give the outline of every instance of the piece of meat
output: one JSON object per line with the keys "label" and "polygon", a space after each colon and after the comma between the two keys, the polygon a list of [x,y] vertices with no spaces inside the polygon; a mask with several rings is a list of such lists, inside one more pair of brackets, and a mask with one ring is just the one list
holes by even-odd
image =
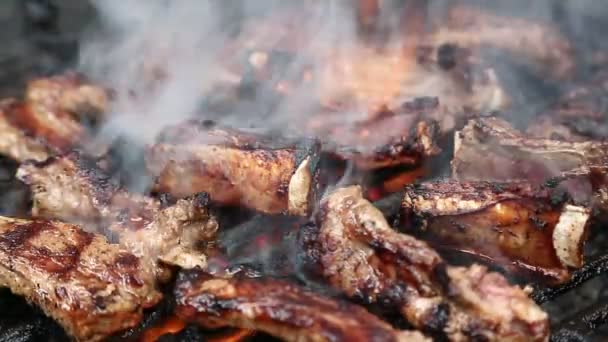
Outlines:
{"label": "piece of meat", "polygon": [[570,276],[570,269],[582,267],[583,253],[590,213],[588,208],[570,204],[562,191],[550,188],[536,187],[526,182],[497,183],[485,182],[462,182],[447,180],[407,186],[403,198],[400,225],[405,232],[418,235],[436,247],[446,248],[473,255],[527,276],[535,276],[554,283],[567,281]]}
{"label": "piece of meat", "polygon": [[106,109],[107,103],[106,93],[101,89],[89,84],[74,74],[68,74],[49,78],[36,79],[28,83],[24,101],[19,101],[10,99],[0,102],[0,131],[3,137],[0,141],[0,153],[19,161],[24,161],[30,159],[41,161],[54,154],[62,152],[82,143],[88,139],[86,129],[79,121],[78,114],[93,113],[93,108],[98,112]]}
{"label": "piece of meat", "polygon": [[578,202],[593,206],[606,211],[607,206],[608,166],[608,143],[596,141],[573,142],[529,137],[516,130],[505,121],[497,118],[483,118],[470,121],[462,130],[455,133],[454,150],[454,157],[452,161],[452,173],[454,178],[462,181],[469,180],[497,181],[524,180],[540,184],[555,184],[563,188]]}
{"label": "piece of meat", "polygon": [[292,142],[281,143],[279,139],[271,141],[266,137],[260,135],[213,127],[207,122],[189,121],[180,125],[168,128],[160,138],[158,143],[148,148],[146,156],[146,164],[153,176],[157,177],[156,190],[181,197],[200,192],[207,192],[213,201],[226,205],[240,205],[266,213],[285,213],[304,216],[312,210],[318,189],[319,145],[314,142],[299,145]]}
{"label": "piece of meat", "polygon": [[176,311],[179,317],[187,321],[198,323],[209,328],[214,328],[227,326],[258,330],[288,341],[430,341],[420,333],[412,331],[399,331],[357,305],[324,297],[284,281],[271,279],[225,278],[216,278],[201,272],[189,272],[180,276],[177,282],[175,293],[177,305]]}
{"label": "piece of meat", "polygon": [[217,222],[208,212],[208,195],[198,194],[179,200],[173,205],[166,205],[155,199],[142,195],[130,193],[118,186],[115,181],[96,165],[96,161],[78,152],[71,152],[40,162],[28,162],[21,165],[17,172],[17,177],[32,188],[34,205],[31,213],[37,217],[57,218],[73,222],[91,222],[96,225],[101,233],[114,240],[142,259],[143,266],[153,271],[161,278],[165,269],[156,265],[159,260],[164,263],[187,268],[206,265],[206,257],[197,247],[199,242],[213,239],[218,227]]}
{"label": "piece of meat", "polygon": [[112,334],[133,327],[139,323],[143,315],[143,309],[153,306],[160,300],[161,294],[156,290],[154,275],[141,268],[140,261],[137,257],[124,249],[110,243],[100,235],[86,232],[77,226],[56,221],[19,219],[4,217],[0,217],[0,287],[8,287],[13,293],[25,297],[29,302],[38,306],[49,316],[56,320],[64,329],[78,341],[100,341]]}
{"label": "piece of meat", "polygon": [[575,62],[574,49],[566,37],[555,27],[548,23],[519,18],[507,15],[500,15],[469,6],[457,5],[449,9],[447,18],[439,17],[433,28],[420,39],[430,45],[454,44],[466,48],[481,48],[486,47],[502,49],[517,56],[521,56],[531,65],[557,78],[564,78],[570,76],[575,68]]}
{"label": "piece of meat", "polygon": [[[310,270],[316,272],[332,286],[348,296],[369,303],[375,303],[400,312],[415,327],[435,337],[458,341],[472,340],[513,341],[545,340],[548,335],[548,316],[519,287],[510,285],[502,275],[488,271],[484,266],[475,265],[467,268],[447,266],[440,256],[424,242],[391,229],[380,211],[363,198],[360,187],[354,186],[339,189],[327,195],[322,201],[315,225],[301,231],[300,241],[303,247],[305,263],[311,265]],[[493,310],[494,304],[502,307]]]}

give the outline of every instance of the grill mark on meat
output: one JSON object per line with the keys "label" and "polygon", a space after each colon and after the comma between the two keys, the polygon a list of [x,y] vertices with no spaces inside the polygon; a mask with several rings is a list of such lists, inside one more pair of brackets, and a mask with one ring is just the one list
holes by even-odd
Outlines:
{"label": "grill mark on meat", "polygon": [[29,302],[39,305],[45,313],[58,321],[78,341],[98,341],[114,333],[134,326],[141,320],[143,309],[156,304],[160,299],[160,293],[154,288],[154,275],[141,269],[137,258],[116,246],[108,244],[101,236],[82,231],[79,227],[56,221],[36,220],[28,220],[0,217],[0,286],[10,288],[15,294],[25,296]]}
{"label": "grill mark on meat", "polygon": [[16,249],[32,238],[41,233],[42,230],[49,229],[53,227],[45,221],[34,221],[25,224],[21,224],[17,225],[15,229],[7,231],[0,236],[0,246],[7,249]]}

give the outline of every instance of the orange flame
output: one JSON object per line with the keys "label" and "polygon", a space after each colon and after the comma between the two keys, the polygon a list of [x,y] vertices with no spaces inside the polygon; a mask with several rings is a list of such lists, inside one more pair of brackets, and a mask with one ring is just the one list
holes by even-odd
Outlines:
{"label": "orange flame", "polygon": [[385,181],[382,187],[385,193],[393,193],[399,191],[403,189],[405,185],[412,184],[418,179],[424,176],[426,172],[425,168],[422,167],[406,172],[400,174]]}
{"label": "orange flame", "polygon": [[222,334],[222,336],[218,336],[214,337],[208,339],[208,341],[213,342],[238,342],[243,340],[248,337],[253,336],[256,332],[255,330],[243,329],[237,329],[226,334]]}
{"label": "orange flame", "polygon": [[186,324],[179,319],[175,317],[171,317],[159,325],[149,329],[145,331],[141,339],[141,342],[155,342],[162,336],[166,334],[174,334],[179,332],[185,328]]}

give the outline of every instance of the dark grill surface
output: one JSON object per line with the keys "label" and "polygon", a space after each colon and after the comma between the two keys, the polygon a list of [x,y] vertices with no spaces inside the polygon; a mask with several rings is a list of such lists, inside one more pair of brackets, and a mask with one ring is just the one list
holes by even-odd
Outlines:
{"label": "dark grill surface", "polygon": [[[60,72],[65,67],[72,65],[76,50],[76,43],[81,26],[91,18],[92,11],[86,1],[76,0],[56,1],[57,7],[49,6],[46,0],[5,0],[0,2],[0,36],[4,45],[0,52],[0,97],[20,94],[26,80],[34,76]],[[575,273],[571,281],[556,288],[535,288],[533,298],[549,312],[552,320],[552,341],[602,341],[608,332],[604,325],[608,319],[608,240],[607,236],[599,235],[591,238],[587,264]],[[0,289],[0,342],[58,341],[70,341],[60,327],[36,308],[29,306],[24,299],[13,295],[6,289]],[[15,164],[5,159],[0,159],[0,215],[22,215],[29,204],[28,191],[11,178],[15,170]],[[115,340],[138,340],[143,329],[161,322],[171,313],[171,304],[166,302],[149,313],[140,327],[115,338]],[[195,326],[189,326],[175,335],[165,335],[158,341],[203,341],[210,333]],[[389,213],[394,209],[389,198],[381,207]],[[580,22],[569,23],[573,30],[580,29]],[[267,336],[257,335],[251,339],[268,340]],[[589,37],[582,44],[594,44],[593,37]],[[556,7],[554,15],[559,15],[564,8]]]}

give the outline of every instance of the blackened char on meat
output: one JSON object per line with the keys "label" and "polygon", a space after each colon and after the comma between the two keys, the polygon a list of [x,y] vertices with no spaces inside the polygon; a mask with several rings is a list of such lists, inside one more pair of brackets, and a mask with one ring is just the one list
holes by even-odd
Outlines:
{"label": "blackened char on meat", "polygon": [[429,341],[421,333],[412,331],[398,331],[361,307],[342,301],[323,297],[298,286],[281,280],[259,278],[253,279],[240,277],[228,278],[217,278],[199,271],[190,271],[179,276],[175,292],[177,304],[176,312],[180,318],[211,328],[227,326],[259,330],[287,341]]}
{"label": "blackened char on meat", "polygon": [[566,281],[570,276],[570,268],[582,267],[583,261],[583,250],[590,213],[588,208],[568,204],[563,192],[556,189],[531,185],[527,182],[494,183],[490,182],[461,182],[449,180],[407,186],[402,204],[401,225],[405,232],[418,235],[430,242],[433,246],[453,249],[462,252],[468,253],[500,265],[505,268],[528,276],[536,276],[554,283]]}
{"label": "blackened char on meat", "polygon": [[83,222],[92,223],[101,233],[118,242],[129,251],[142,258],[142,264],[161,277],[165,269],[157,266],[157,261],[186,268],[206,265],[205,255],[197,247],[199,242],[214,239],[218,226],[216,220],[209,214],[207,194],[198,194],[179,200],[173,205],[164,205],[159,200],[139,194],[130,193],[116,184],[111,177],[98,167],[96,161],[78,152],[70,152],[41,162],[28,162],[21,165],[17,172],[17,177],[32,188],[34,205],[31,213],[37,217],[57,218],[71,222]]}
{"label": "blackened char on meat", "polygon": [[357,186],[339,189],[327,195],[322,201],[316,224],[301,232],[300,240],[308,263],[315,263],[307,269],[317,270],[328,283],[348,296],[370,303],[381,304],[398,311],[413,325],[424,332],[455,341],[475,340],[514,341],[545,340],[548,335],[548,316],[519,287],[510,285],[502,275],[488,271],[484,266],[456,267],[447,266],[440,256],[424,242],[391,229],[380,211],[362,197],[361,189]]}
{"label": "blackened char on meat", "polygon": [[158,143],[149,147],[146,156],[146,164],[153,176],[157,177],[156,190],[181,197],[200,192],[207,192],[213,201],[227,205],[241,205],[266,213],[285,213],[304,216],[312,210],[318,186],[319,146],[315,141],[298,142],[275,139],[271,141],[267,137],[257,134],[210,126],[209,122],[189,121],[182,124],[167,128],[161,136]]}
{"label": "blackened char on meat", "polygon": [[23,296],[31,303],[39,306],[49,316],[56,320],[71,335],[78,341],[99,341],[114,333],[137,325],[142,318],[143,310],[156,304],[162,296],[155,288],[155,276],[141,268],[140,260],[134,255],[119,246],[110,244],[103,236],[86,232],[77,226],[56,221],[19,219],[4,217],[0,217],[0,287],[8,287],[13,293]]}
{"label": "blackened char on meat", "polygon": [[24,100],[8,99],[0,101],[0,131],[3,137],[0,141],[0,153],[19,161],[30,159],[41,161],[53,154],[67,150],[81,143],[87,139],[87,133],[85,127],[79,122],[79,115],[103,112],[106,108],[108,99],[105,90],[89,84],[76,74],[70,74],[32,80],[28,84]]}

